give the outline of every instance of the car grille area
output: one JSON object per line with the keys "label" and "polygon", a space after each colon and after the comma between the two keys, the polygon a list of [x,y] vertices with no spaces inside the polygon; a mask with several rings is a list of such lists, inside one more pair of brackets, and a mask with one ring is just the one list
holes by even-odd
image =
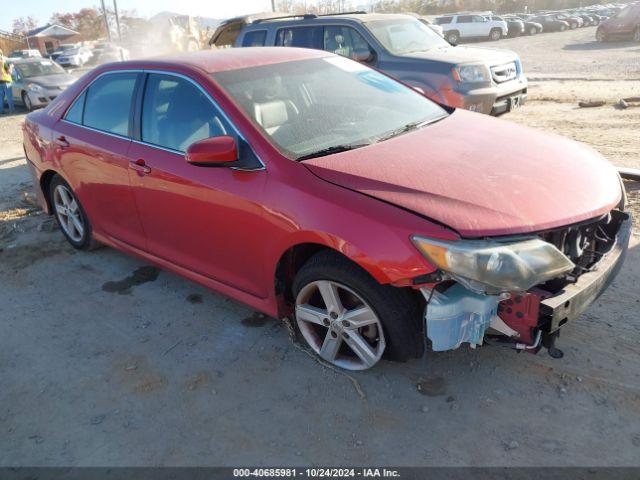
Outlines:
{"label": "car grille area", "polygon": [[626,216],[621,212],[614,210],[601,218],[575,225],[542,233],[539,237],[552,244],[561,251],[576,265],[575,269],[564,278],[550,281],[545,290],[555,291],[568,283],[574,283],[580,275],[593,269],[596,264],[614,247],[617,235]]}
{"label": "car grille area", "polygon": [[503,83],[515,79],[517,76],[517,72],[516,61],[511,62],[497,66],[492,66],[490,70],[493,81],[497,83]]}

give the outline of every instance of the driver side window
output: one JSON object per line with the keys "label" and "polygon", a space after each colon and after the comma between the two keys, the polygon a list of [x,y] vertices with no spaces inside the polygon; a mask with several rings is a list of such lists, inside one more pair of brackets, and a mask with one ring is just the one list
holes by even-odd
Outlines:
{"label": "driver side window", "polygon": [[192,143],[206,138],[227,135],[232,131],[208,97],[198,88],[190,82],[182,78],[171,75],[157,74],[149,74],[146,84],[142,109],[141,138],[144,142],[179,152],[185,152]]}
{"label": "driver side window", "polygon": [[354,54],[360,52],[371,52],[372,50],[366,40],[354,29],[350,27],[334,26],[327,26],[324,30],[324,50],[349,58],[354,58]]}

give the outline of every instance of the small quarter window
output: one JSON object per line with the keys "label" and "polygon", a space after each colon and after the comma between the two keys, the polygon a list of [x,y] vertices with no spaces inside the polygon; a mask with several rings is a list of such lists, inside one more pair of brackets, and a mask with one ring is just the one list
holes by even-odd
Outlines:
{"label": "small quarter window", "polygon": [[65,119],[70,122],[78,124],[82,124],[82,119],[85,100],[86,92],[83,92],[75,101],[69,110],[66,112]]}

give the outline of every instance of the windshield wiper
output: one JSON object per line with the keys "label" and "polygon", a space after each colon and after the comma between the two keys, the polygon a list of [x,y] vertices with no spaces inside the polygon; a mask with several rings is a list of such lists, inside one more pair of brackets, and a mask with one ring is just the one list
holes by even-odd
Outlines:
{"label": "windshield wiper", "polygon": [[446,117],[444,116],[433,119],[412,122],[404,126],[397,129],[391,131],[381,136],[376,138],[376,142],[381,142],[410,131],[415,130],[427,125],[435,122]]}
{"label": "windshield wiper", "polygon": [[324,156],[351,150],[367,146],[372,143],[363,143],[361,144],[345,144],[333,146],[326,148],[307,154],[301,156],[296,158],[297,161]]}

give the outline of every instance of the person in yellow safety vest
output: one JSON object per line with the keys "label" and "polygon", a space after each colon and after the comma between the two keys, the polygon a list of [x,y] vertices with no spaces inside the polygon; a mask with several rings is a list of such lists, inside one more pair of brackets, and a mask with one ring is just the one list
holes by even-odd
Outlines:
{"label": "person in yellow safety vest", "polygon": [[13,100],[12,83],[12,65],[8,63],[6,58],[4,56],[2,50],[0,50],[0,113],[4,115],[4,108],[5,96],[9,109],[9,113],[14,113],[15,109]]}

